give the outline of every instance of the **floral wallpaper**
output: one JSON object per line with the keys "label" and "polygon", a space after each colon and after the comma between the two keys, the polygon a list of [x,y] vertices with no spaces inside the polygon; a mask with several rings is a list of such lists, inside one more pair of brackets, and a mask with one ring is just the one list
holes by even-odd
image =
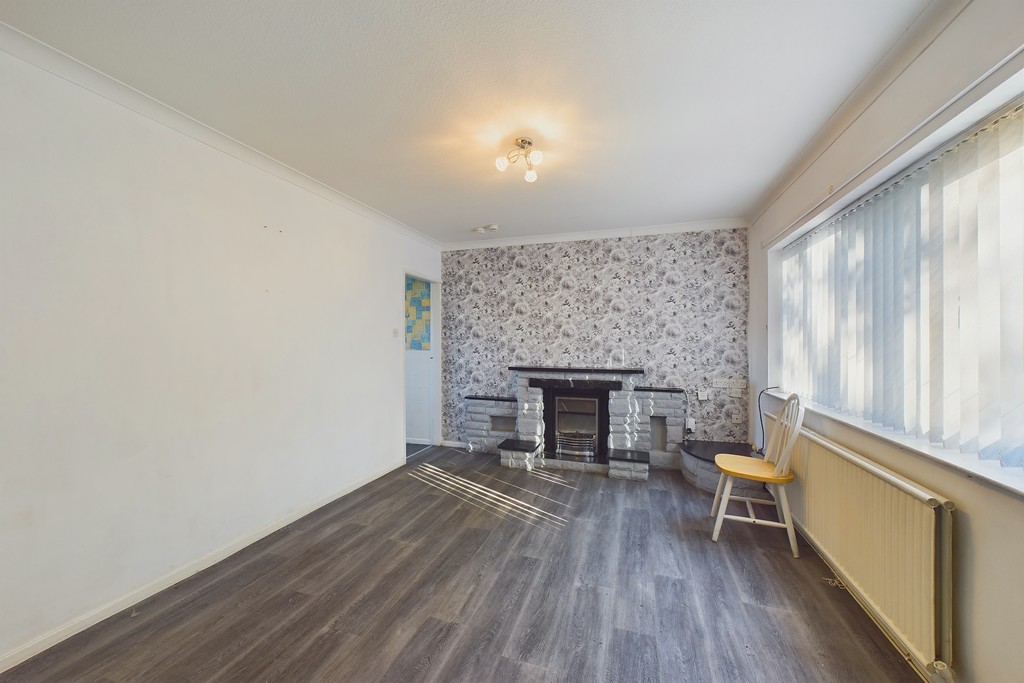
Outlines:
{"label": "floral wallpaper", "polygon": [[[735,229],[662,235],[443,252],[442,257],[442,331],[443,439],[465,442],[465,395],[515,395],[515,374],[507,369],[509,365],[552,365],[586,367],[643,367],[646,372],[643,385],[687,389],[691,416],[697,420],[697,439],[746,441],[747,395],[731,398],[725,389],[710,389],[712,378],[747,378],[747,230]],[[697,401],[697,388],[709,387],[709,400]]]}

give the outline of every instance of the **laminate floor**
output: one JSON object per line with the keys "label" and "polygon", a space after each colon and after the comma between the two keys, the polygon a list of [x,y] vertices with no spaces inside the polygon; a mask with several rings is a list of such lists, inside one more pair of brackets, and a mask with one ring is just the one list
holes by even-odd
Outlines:
{"label": "laminate floor", "polygon": [[709,495],[688,485],[677,470],[653,470],[648,483],[633,483],[580,472],[529,472],[500,468],[495,457],[435,447],[407,465],[336,501],[202,572],[77,635],[0,676],[0,681],[565,681],[832,681],[877,683],[920,680],[847,593],[823,580],[832,574],[807,545],[794,560],[783,531],[728,522],[717,545],[710,541]]}
{"label": "laminate floor", "polygon": [[420,453],[425,450],[431,448],[431,446],[419,444],[406,443],[406,457],[409,458]]}

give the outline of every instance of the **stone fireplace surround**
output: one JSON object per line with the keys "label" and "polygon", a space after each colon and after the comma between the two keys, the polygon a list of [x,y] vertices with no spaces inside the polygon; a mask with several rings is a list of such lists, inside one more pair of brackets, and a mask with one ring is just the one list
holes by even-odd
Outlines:
{"label": "stone fireplace surround", "polygon": [[642,429],[641,422],[646,418],[649,433],[649,416],[644,414],[634,390],[638,378],[643,375],[643,369],[619,368],[600,369],[588,368],[556,368],[513,366],[508,369],[517,373],[518,402],[517,434],[519,439],[532,441],[543,445],[545,438],[544,409],[544,390],[548,388],[608,390],[608,437],[605,447],[610,449],[645,450],[639,444],[639,434]]}
{"label": "stone fireplace surround", "polygon": [[[563,468],[609,472],[610,476],[637,480],[646,479],[648,463],[671,467],[678,456],[686,413],[686,397],[684,389],[647,387],[639,385],[645,371],[637,368],[582,368],[527,366],[510,366],[509,371],[516,373],[516,397],[467,396],[467,440],[470,451],[497,452],[502,441],[508,441],[501,450],[502,462],[505,466],[525,468],[550,465]],[[587,387],[608,388],[608,434],[606,446],[610,458],[597,459],[593,462],[554,461],[545,457],[544,391],[546,387],[583,388]],[[665,426],[665,450],[652,450],[651,417],[663,417]],[[509,431],[507,421],[503,424],[498,420],[515,415],[515,432]]]}

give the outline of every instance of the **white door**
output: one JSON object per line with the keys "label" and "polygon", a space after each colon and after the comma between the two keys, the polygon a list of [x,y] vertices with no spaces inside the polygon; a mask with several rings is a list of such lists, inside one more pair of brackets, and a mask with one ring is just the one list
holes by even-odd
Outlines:
{"label": "white door", "polygon": [[433,356],[431,351],[413,350],[406,350],[406,443],[430,445],[431,441],[431,408]]}
{"label": "white door", "polygon": [[439,322],[431,316],[433,284],[418,278],[406,275],[405,409],[406,443],[429,445],[433,443],[432,424],[436,410],[434,404],[436,393],[434,385],[436,370],[436,326]]}

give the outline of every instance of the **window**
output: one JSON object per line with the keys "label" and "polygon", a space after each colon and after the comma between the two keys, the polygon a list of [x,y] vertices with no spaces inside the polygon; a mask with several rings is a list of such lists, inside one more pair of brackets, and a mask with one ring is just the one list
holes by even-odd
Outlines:
{"label": "window", "polygon": [[960,137],[957,141],[880,187],[831,220],[784,248],[782,254],[782,384],[817,404],[938,445],[1015,466],[1024,465],[1024,115],[1020,105]]}

